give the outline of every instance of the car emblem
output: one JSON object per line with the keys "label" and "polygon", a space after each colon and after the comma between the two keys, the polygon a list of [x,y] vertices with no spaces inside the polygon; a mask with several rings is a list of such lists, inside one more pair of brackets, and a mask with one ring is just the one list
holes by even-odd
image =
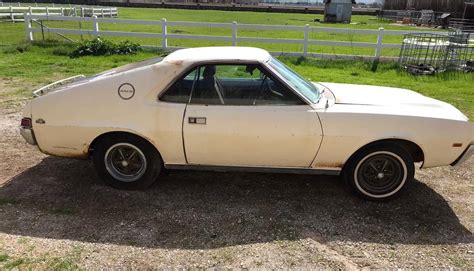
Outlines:
{"label": "car emblem", "polygon": [[119,97],[125,100],[129,100],[130,99],[134,96],[135,92],[135,89],[133,85],[129,83],[124,83],[118,87],[118,93]]}
{"label": "car emblem", "polygon": [[38,118],[35,122],[38,124],[45,124],[45,120],[41,118]]}

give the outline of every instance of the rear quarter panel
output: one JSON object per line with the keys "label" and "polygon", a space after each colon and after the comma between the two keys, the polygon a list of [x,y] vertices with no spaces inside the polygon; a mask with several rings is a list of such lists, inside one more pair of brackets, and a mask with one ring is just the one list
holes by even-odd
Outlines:
{"label": "rear quarter panel", "polygon": [[[156,65],[108,76],[97,78],[89,82],[66,89],[47,94],[33,100],[33,126],[40,150],[48,154],[59,156],[78,158],[87,158],[90,145],[95,138],[103,133],[115,131],[122,131],[134,133],[146,139],[160,150],[163,159],[177,163],[184,161],[181,133],[182,117],[179,112],[184,110],[184,105],[157,103],[157,95],[174,77],[179,71],[180,67],[171,64],[161,63]],[[135,94],[131,99],[125,100],[118,95],[118,87],[124,83],[128,83],[134,86]],[[34,120],[40,118],[45,120],[46,124],[37,124]]]}

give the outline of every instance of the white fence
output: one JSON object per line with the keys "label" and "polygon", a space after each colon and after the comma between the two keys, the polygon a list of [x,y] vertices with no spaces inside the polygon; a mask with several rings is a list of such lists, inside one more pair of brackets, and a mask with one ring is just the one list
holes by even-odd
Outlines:
{"label": "white fence", "polygon": [[[270,25],[227,23],[187,22],[180,21],[154,20],[138,20],[107,18],[86,17],[68,17],[25,14],[25,27],[27,40],[33,41],[33,33],[45,31],[37,27],[32,27],[32,20],[43,20],[76,21],[92,23],[92,29],[82,29],[48,28],[46,31],[50,33],[84,35],[90,35],[94,37],[103,36],[137,37],[144,38],[157,38],[161,39],[161,46],[158,47],[167,50],[179,49],[176,47],[168,47],[168,39],[179,39],[228,42],[233,46],[237,46],[239,42],[246,42],[282,44],[295,44],[302,45],[302,52],[271,52],[274,54],[281,54],[295,56],[328,57],[331,58],[359,58],[380,60],[383,49],[390,48],[400,49],[402,44],[397,44],[383,43],[384,36],[394,35],[399,36],[409,32],[410,31],[386,30],[380,28],[377,30],[371,30],[336,28],[327,28],[304,26]],[[332,46],[344,46],[366,48],[370,48],[374,49],[374,54],[370,56],[327,54],[318,54],[307,51],[309,45]],[[303,33],[303,39],[291,39],[251,37],[244,37],[238,36],[238,31],[243,29],[250,30],[294,31]],[[377,35],[375,43],[365,42],[319,40],[310,39],[310,33],[319,33],[317,32],[335,33],[355,35]],[[168,33],[168,26],[219,28],[231,29],[231,36],[196,35]],[[113,31],[108,31],[100,30],[99,23],[129,24],[138,25],[152,25],[161,28],[161,33],[137,32]]]}
{"label": "white fence", "polygon": [[0,21],[10,21],[15,22],[24,21],[24,14],[29,13],[35,15],[58,16],[69,16],[90,17],[94,16],[101,17],[117,17],[118,12],[116,7],[70,7],[66,6],[60,7],[55,6],[50,7],[30,6],[0,6]]}

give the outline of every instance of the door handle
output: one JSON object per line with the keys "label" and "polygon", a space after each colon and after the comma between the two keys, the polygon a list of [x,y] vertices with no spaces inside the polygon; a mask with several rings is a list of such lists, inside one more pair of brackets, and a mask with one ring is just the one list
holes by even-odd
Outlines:
{"label": "door handle", "polygon": [[200,124],[205,125],[206,123],[206,118],[204,117],[189,117],[188,119],[188,123],[193,124]]}

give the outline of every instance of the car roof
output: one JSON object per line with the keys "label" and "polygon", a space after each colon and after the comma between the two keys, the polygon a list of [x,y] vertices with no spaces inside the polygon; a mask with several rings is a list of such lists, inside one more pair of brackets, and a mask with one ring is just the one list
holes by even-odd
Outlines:
{"label": "car roof", "polygon": [[225,47],[203,47],[184,49],[178,50],[172,53],[165,57],[163,61],[166,62],[178,63],[179,62],[191,62],[214,61],[252,61],[265,62],[269,60],[271,56],[267,51],[262,49],[251,47],[244,47],[229,46]]}

